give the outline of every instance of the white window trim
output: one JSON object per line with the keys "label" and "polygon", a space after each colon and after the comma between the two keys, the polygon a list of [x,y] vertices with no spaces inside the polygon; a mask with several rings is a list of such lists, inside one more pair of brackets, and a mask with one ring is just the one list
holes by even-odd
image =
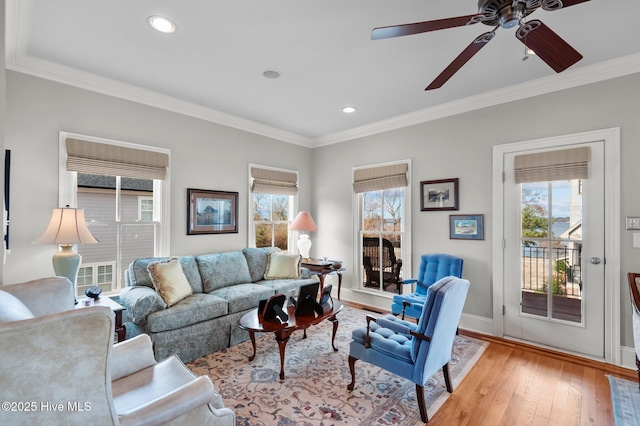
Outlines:
{"label": "white window trim", "polygon": [[493,304],[493,336],[504,336],[504,319],[502,312],[504,301],[503,242],[504,205],[503,192],[503,158],[507,153],[533,149],[552,148],[560,144],[565,145],[584,143],[600,140],[605,141],[605,200],[604,204],[605,214],[605,233],[607,237],[605,244],[606,261],[605,278],[605,333],[605,362],[617,365],[633,366],[632,354],[624,361],[621,349],[620,296],[620,200],[620,128],[609,128],[605,129],[499,145],[493,147],[492,197],[493,227],[493,262],[492,269],[494,274],[492,282]]}
{"label": "white window trim", "polygon": [[[406,279],[415,276],[412,267],[412,163],[411,159],[408,159],[391,162],[371,164],[352,168],[352,183],[354,179],[355,171],[360,169],[406,163],[408,167],[407,172],[407,179],[408,183],[405,188],[404,203],[405,207],[403,225],[402,259],[403,263],[402,268],[402,277]],[[353,222],[354,235],[353,236],[353,264],[357,266],[353,268],[353,286],[351,290],[355,292],[372,293],[376,295],[390,299],[393,297],[393,293],[367,289],[362,286],[363,279],[361,263],[362,263],[362,250],[360,234],[361,232],[361,214],[360,199],[362,195],[355,192],[352,187],[352,194]]]}
{"label": "white window trim", "polygon": [[[72,138],[79,139],[88,141],[156,152],[164,153],[170,157],[170,150],[161,148],[102,138],[63,131],[59,131],[59,206],[64,206],[68,204],[71,207],[77,207],[77,197],[75,189],[77,185],[77,173],[68,171],[66,167],[67,156],[66,153],[66,138]],[[156,245],[155,249],[156,255],[160,257],[169,256],[170,250],[170,177],[171,168],[169,165],[164,181],[154,180],[154,193],[158,198],[159,203],[154,203],[154,218],[161,218],[160,232],[159,238],[156,239]],[[158,190],[161,186],[162,190]]]}
{"label": "white window trim", "polygon": [[[251,169],[254,167],[258,168],[290,173],[294,173],[296,175],[296,179],[299,183],[299,171],[294,170],[272,167],[253,163],[249,163],[247,171],[248,175],[248,200],[247,204],[248,218],[248,247],[255,247],[255,228],[253,218],[253,193],[251,189],[252,179]],[[298,231],[290,231],[288,242],[289,253],[297,253],[297,247]],[[293,200],[290,204],[289,221],[289,225],[298,213],[298,200],[299,194],[292,196]]]}

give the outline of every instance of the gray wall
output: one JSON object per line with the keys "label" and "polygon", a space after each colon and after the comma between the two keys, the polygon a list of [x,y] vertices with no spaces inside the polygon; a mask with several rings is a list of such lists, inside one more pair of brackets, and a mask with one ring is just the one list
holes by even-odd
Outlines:
{"label": "gray wall", "polygon": [[[640,216],[640,199],[636,187],[640,180],[640,169],[637,165],[640,154],[640,74],[621,78],[510,103],[420,124],[339,144],[316,148],[313,153],[314,164],[323,166],[315,168],[313,208],[319,231],[314,240],[317,252],[345,260],[350,271],[354,271],[352,228],[353,207],[350,183],[352,166],[411,158],[412,162],[412,251],[413,271],[403,271],[406,278],[417,270],[420,254],[445,251],[465,259],[464,276],[472,282],[464,313],[492,319],[492,147],[497,145],[614,127],[621,129],[621,257],[620,285],[622,322],[622,345],[632,347],[631,312],[626,276],[627,271],[640,271],[640,250],[631,248],[631,232],[624,230],[624,216]],[[449,240],[448,229],[448,212],[420,212],[419,182],[423,180],[460,178],[460,214],[485,214],[485,241]],[[360,300],[375,305],[389,307],[389,300],[360,294]],[[353,284],[353,274],[346,274],[344,288]],[[343,289],[344,298],[355,297]]]}
{"label": "gray wall", "polygon": [[[58,131],[65,131],[171,149],[171,255],[197,254],[243,248],[247,246],[248,163],[299,170],[300,187],[299,207],[306,210],[310,209],[311,177],[311,150],[306,148],[136,103],[9,71],[7,75],[7,104],[6,148],[12,150],[11,233],[11,253],[5,266],[3,282],[9,284],[54,274],[50,259],[56,250],[54,246],[32,244],[48,223],[52,208],[58,206]],[[186,236],[187,207],[187,188],[239,191],[239,234]]]}
{"label": "gray wall", "polygon": [[[621,179],[621,224],[626,216],[640,216],[640,200],[635,189],[640,177],[636,163],[640,155],[640,74],[544,95],[312,150],[174,113],[12,72],[7,72],[6,148],[12,150],[12,252],[4,268],[3,283],[14,283],[52,274],[51,257],[56,248],[31,244],[48,222],[51,208],[58,205],[58,134],[61,130],[171,149],[171,255],[194,254],[242,248],[247,245],[247,162],[299,170],[301,186],[299,208],[311,210],[320,230],[312,235],[312,255],[342,259],[350,272],[346,274],[342,295],[346,299],[356,297],[348,289],[353,283],[354,253],[351,169],[355,166],[412,158],[413,263],[415,272],[420,254],[441,251],[457,254],[465,259],[465,274],[473,283],[464,313],[487,318],[492,318],[492,210],[491,187],[492,149],[495,145],[620,126],[622,162]],[[240,192],[239,234],[186,236],[186,191],[188,187]],[[448,237],[448,212],[419,212],[419,181],[424,180],[460,177],[460,214],[485,213],[485,241],[451,241]],[[622,345],[632,346],[631,313],[625,274],[629,271],[640,271],[640,250],[631,248],[631,233],[621,228],[621,277]],[[360,302],[389,307],[388,298],[361,298]]]}

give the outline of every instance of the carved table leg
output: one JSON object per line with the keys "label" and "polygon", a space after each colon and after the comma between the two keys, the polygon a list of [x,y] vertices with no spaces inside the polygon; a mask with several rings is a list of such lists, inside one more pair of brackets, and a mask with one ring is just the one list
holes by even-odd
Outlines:
{"label": "carved table leg", "polygon": [[256,352],[256,348],[255,333],[252,331],[248,331],[252,345],[253,349],[253,353],[249,358],[248,360],[251,361],[255,358]]}
{"label": "carved table leg", "polygon": [[286,345],[287,345],[291,332],[285,332],[275,332],[276,340],[278,344],[280,355],[280,366],[281,366],[279,378],[283,381],[285,377],[284,370],[284,365]]}
{"label": "carved table leg", "polygon": [[339,322],[336,316],[332,316],[332,317],[328,319],[333,323],[332,342],[332,346],[334,351],[338,351],[338,350],[335,345],[335,338],[339,323]]}

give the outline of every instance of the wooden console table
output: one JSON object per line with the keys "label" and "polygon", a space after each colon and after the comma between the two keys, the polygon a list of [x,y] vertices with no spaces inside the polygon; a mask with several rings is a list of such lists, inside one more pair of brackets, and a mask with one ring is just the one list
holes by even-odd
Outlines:
{"label": "wooden console table", "polygon": [[321,259],[310,259],[302,261],[301,266],[306,268],[310,270],[313,274],[317,275],[320,281],[320,293],[321,295],[324,288],[324,280],[326,275],[334,274],[338,274],[338,292],[337,297],[340,301],[340,295],[342,280],[342,274],[346,269],[342,267],[336,269],[332,263],[337,262],[343,263],[340,261],[329,261],[325,262]]}

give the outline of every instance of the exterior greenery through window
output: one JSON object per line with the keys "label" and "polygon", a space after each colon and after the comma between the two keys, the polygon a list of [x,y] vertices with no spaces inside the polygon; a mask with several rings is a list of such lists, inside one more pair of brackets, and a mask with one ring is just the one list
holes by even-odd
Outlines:
{"label": "exterior greenery through window", "polygon": [[[399,276],[401,265],[403,241],[404,210],[405,188],[393,188],[389,189],[360,193],[362,210],[361,235],[363,250],[363,286],[395,293],[399,293]],[[376,249],[367,248],[367,245],[372,245]],[[386,248],[392,246],[392,250]],[[389,254],[385,250],[391,251]]]}
{"label": "exterior greenery through window", "polygon": [[275,194],[253,193],[253,219],[255,242],[255,247],[277,247],[284,251],[288,251],[290,238],[289,231],[289,226],[291,207],[293,196],[281,194]]}

